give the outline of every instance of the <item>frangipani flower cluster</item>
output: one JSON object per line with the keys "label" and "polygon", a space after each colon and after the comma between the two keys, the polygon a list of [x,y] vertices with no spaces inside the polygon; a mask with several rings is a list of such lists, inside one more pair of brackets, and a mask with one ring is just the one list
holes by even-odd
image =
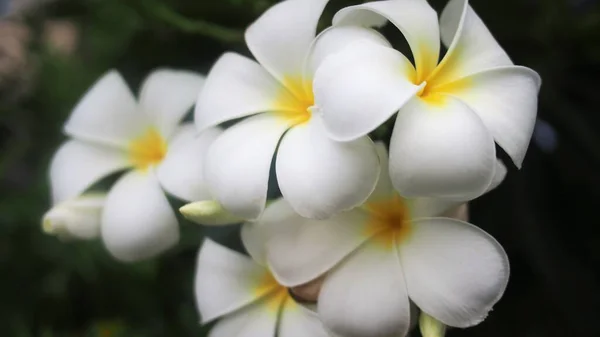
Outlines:
{"label": "frangipani flower cluster", "polygon": [[[63,236],[91,239],[99,235],[112,255],[123,261],[136,261],[154,256],[174,245],[179,237],[176,218],[163,191],[191,203],[179,209],[186,217],[202,224],[217,226],[243,222],[241,237],[249,258],[207,239],[199,251],[195,286],[197,305],[204,323],[221,318],[210,334],[214,337],[296,336],[389,337],[406,336],[421,310],[422,330],[441,334],[445,325],[464,328],[480,323],[505,291],[509,274],[508,258],[500,245],[487,233],[464,221],[442,216],[449,211],[495,188],[503,180],[507,170],[496,158],[495,141],[520,168],[533,130],[540,79],[534,71],[514,65],[466,0],[451,0],[439,18],[425,0],[395,0],[375,1],[343,9],[335,15],[332,26],[317,34],[317,25],[328,0],[285,0],[271,7],[246,30],[246,43],[256,61],[235,53],[224,53],[206,76],[164,69],[152,73],[142,86],[139,104],[116,72],[108,73],[85,95],[64,127],[71,139],[56,154],[50,169],[55,207],[45,215],[44,230]],[[407,39],[414,63],[394,48],[377,29],[389,20]],[[389,152],[383,142],[374,143],[368,134],[396,116]],[[130,169],[104,194],[88,191],[98,179],[123,169]],[[293,298],[289,289],[318,284],[311,298]],[[282,198],[267,201],[270,181],[275,176]],[[193,105],[194,124],[181,121]],[[440,41],[449,49],[440,61]],[[234,124],[223,130],[218,127],[226,122]]]}
{"label": "frangipani flower cluster", "polygon": [[[458,205],[450,200],[424,198],[406,199],[398,195],[392,185],[385,165],[375,191],[364,205],[326,220],[307,219],[296,214],[287,201],[281,199],[269,205],[260,221],[246,224],[242,232],[242,238],[251,238],[264,244],[263,256],[279,283],[289,287],[299,286],[326,275],[318,298],[318,313],[326,327],[337,336],[403,336],[407,334],[412,321],[410,306],[411,301],[421,310],[444,324],[455,327],[468,327],[481,322],[503,293],[508,281],[509,270],[508,259],[502,248],[491,236],[474,226],[463,221],[441,216]],[[498,173],[490,189],[495,187],[503,180],[506,170],[498,163]],[[387,164],[387,151],[380,143],[378,148],[382,165]]]}

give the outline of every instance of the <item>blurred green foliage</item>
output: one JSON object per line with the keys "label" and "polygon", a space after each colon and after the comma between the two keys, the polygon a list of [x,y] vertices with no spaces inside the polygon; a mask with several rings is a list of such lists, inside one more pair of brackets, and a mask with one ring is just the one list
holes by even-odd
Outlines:
{"label": "blurred green foliage", "polygon": [[[181,220],[182,240],[180,245],[154,261],[125,265],[113,261],[98,242],[61,242],[40,232],[40,218],[50,205],[47,175],[49,160],[63,139],[62,124],[80,97],[99,76],[111,68],[120,70],[133,88],[137,88],[146,74],[157,67],[183,68],[206,72],[217,57],[226,49],[249,54],[243,42],[243,29],[276,1],[272,0],[127,0],[57,0],[27,14],[23,18],[30,30],[26,71],[0,88],[0,335],[15,337],[204,336],[209,329],[199,325],[192,292],[195,255],[203,234],[234,244],[238,240],[235,229],[209,230]],[[600,100],[598,78],[600,74],[600,10],[598,2],[578,0],[473,0],[472,5],[517,64],[529,66],[540,72],[544,80],[539,115],[555,127],[562,142],[563,152],[542,158],[543,164],[529,162],[524,174],[535,174],[550,168],[575,193],[584,192],[591,198],[600,197],[600,188],[597,175],[600,170]],[[522,175],[495,195],[474,203],[474,222],[492,233],[506,246],[515,267],[507,296],[484,324],[468,331],[450,331],[449,336],[598,336],[592,316],[598,307],[598,296],[588,295],[585,301],[553,290],[578,284],[583,292],[598,285],[598,274],[584,272],[588,263],[569,276],[562,275],[562,265],[553,265],[543,242],[536,246],[536,234],[499,226],[494,219],[512,195],[507,188],[528,189],[530,196],[546,193],[546,189],[524,184]],[[44,39],[47,22],[65,19],[75,25],[79,38],[74,53],[62,53]],[[338,8],[360,1],[332,0],[323,19],[325,25]],[[584,219],[593,216],[593,204],[584,203],[569,210]],[[592,264],[600,262],[597,248],[582,248],[578,254]],[[531,223],[528,212],[513,214],[517,223]],[[569,168],[582,174],[578,177],[572,177],[563,164],[568,161],[575,164]],[[600,242],[592,237],[581,247],[597,247]],[[561,281],[558,285],[543,279],[558,275]],[[431,1],[438,10],[443,7],[445,0]],[[561,224],[548,222],[548,233]],[[534,205],[536,212],[548,212],[542,206]],[[173,200],[175,208],[182,202]],[[584,296],[574,291],[572,296]]]}

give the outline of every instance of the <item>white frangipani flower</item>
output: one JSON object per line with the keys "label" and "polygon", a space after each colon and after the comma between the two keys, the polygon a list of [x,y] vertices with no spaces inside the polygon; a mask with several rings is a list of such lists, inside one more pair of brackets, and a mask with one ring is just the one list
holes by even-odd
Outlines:
{"label": "white frangipani flower", "polygon": [[60,147],[51,162],[50,175],[54,205],[77,197],[97,181],[118,171],[129,169],[107,193],[101,220],[101,235],[104,243],[111,254],[119,260],[130,261],[145,259],[160,253],[178,242],[179,234],[177,219],[162,189],[184,200],[207,199],[209,195],[202,180],[203,155],[210,143],[219,135],[220,131],[215,129],[207,130],[196,139],[194,126],[190,123],[179,124],[192,106],[205,78],[195,73],[170,70],[159,70],[152,73],[142,85],[139,103],[135,99],[122,77],[115,71],[111,71],[100,79],[85,95],[75,108],[65,126],[65,132],[73,138]]}
{"label": "white frangipani flower", "polygon": [[64,240],[74,239],[87,240],[96,238],[100,236],[101,216],[106,197],[106,193],[87,193],[82,195],[62,202],[56,205],[44,214],[42,221],[42,229],[48,234],[55,235]]}
{"label": "white frangipani flower", "polygon": [[[386,337],[405,336],[410,326],[410,301],[414,302],[422,311],[447,325],[457,327],[469,327],[482,321],[492,307],[501,297],[507,284],[509,273],[508,259],[502,247],[489,235],[480,229],[464,221],[436,216],[457,205],[446,200],[424,198],[416,199],[404,199],[395,192],[384,165],[376,191],[365,205],[326,220],[315,220],[303,218],[295,214],[287,202],[282,199],[271,204],[257,223],[244,225],[242,235],[266,241],[265,257],[277,281],[291,288],[325,275],[318,299],[318,313],[325,326],[336,335],[347,337]],[[386,164],[386,150],[380,146],[381,164]],[[495,184],[502,180],[504,171],[499,169]]]}
{"label": "white frangipani flower", "polygon": [[[207,239],[201,247],[198,258],[195,282],[196,303],[201,315],[203,324],[221,317],[209,334],[209,337],[269,337],[273,336],[284,337],[324,337],[328,336],[316,314],[295,301],[290,295],[287,288],[277,283],[268,269],[264,265],[264,260],[254,260]],[[259,243],[243,241],[251,252],[261,251],[261,247],[248,247]],[[252,257],[261,259],[260,255]]]}
{"label": "white frangipani flower", "polygon": [[[358,41],[325,60],[316,73],[314,83],[315,101],[322,113],[325,127],[331,137],[345,142],[364,136],[398,112],[390,147],[390,171],[393,184],[404,197],[443,197],[467,200],[480,196],[489,186],[493,176],[496,155],[494,140],[507,152],[518,167],[522,164],[535,124],[537,107],[537,96],[541,82],[537,73],[525,67],[515,66],[465,0],[451,0],[442,14],[439,23],[437,14],[425,0],[389,0],[372,2],[342,9],[334,18],[334,27],[344,27],[376,22],[377,17],[386,18],[402,32],[412,50],[415,66],[397,50],[365,41]],[[439,63],[440,38],[449,51]]]}
{"label": "white frangipani flower", "polygon": [[299,214],[312,218],[325,218],[364,202],[375,185],[379,169],[373,145],[368,137],[358,137],[350,142],[333,142],[324,132],[320,115],[313,111],[312,81],[315,70],[330,55],[358,39],[363,39],[382,46],[389,46],[388,42],[374,30],[352,26],[328,29],[321,33],[318,42],[314,43],[318,20],[328,0],[287,0],[273,6],[246,30],[246,44],[259,63],[234,53],[227,53],[218,60],[208,75],[204,90],[200,93],[195,112],[195,123],[200,130],[243,117],[248,117],[225,131],[215,142],[206,156],[205,180],[215,199],[234,215],[247,219],[257,219],[265,208],[270,168],[276,149],[275,170],[282,195]]}

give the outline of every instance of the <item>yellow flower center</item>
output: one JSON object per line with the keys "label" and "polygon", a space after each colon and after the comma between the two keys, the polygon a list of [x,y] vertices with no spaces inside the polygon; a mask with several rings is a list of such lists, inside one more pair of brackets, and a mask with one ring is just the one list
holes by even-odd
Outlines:
{"label": "yellow flower center", "polygon": [[167,143],[156,128],[151,127],[134,140],[129,143],[129,158],[135,169],[144,170],[151,166],[160,163],[165,157],[167,150]]}
{"label": "yellow flower center", "polygon": [[253,287],[252,291],[257,298],[265,298],[262,300],[266,301],[267,308],[275,313],[277,313],[282,305],[289,299],[291,299],[291,295],[289,293],[287,288],[279,284],[275,279],[271,273],[267,271],[265,274],[260,276],[257,284]]}
{"label": "yellow flower center", "polygon": [[429,104],[438,105],[444,105],[448,94],[456,93],[469,87],[471,83],[468,78],[459,79],[459,68],[455,62],[461,51],[459,47],[452,52],[451,58],[447,55],[439,62],[435,68],[431,69],[425,65],[431,64],[430,60],[437,58],[438,56],[424,48],[420,48],[420,54],[415,56],[417,60],[416,65],[416,70],[414,67],[409,73],[413,84],[418,85],[423,85],[423,87],[416,95]]}
{"label": "yellow flower center", "polygon": [[314,104],[314,99],[311,82],[303,80],[302,76],[289,76],[284,79],[283,84],[285,89],[280,91],[277,95],[275,105],[279,111],[278,114],[293,126],[305,123],[309,121],[312,115],[311,109]]}
{"label": "yellow flower center", "polygon": [[405,199],[396,194],[392,198],[385,200],[375,202],[367,203],[364,207],[370,215],[366,235],[371,236],[386,249],[391,249],[397,244],[404,240],[410,234],[411,230],[409,209]]}

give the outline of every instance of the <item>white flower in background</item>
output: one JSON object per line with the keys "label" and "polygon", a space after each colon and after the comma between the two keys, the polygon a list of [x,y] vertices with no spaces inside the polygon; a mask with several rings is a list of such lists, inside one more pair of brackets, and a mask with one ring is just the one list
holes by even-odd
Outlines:
{"label": "white flower in background", "polygon": [[47,234],[55,235],[62,239],[68,240],[73,239],[89,240],[94,239],[100,236],[101,215],[106,197],[106,193],[87,193],[80,196],[67,200],[56,205],[43,215],[42,228]]}
{"label": "white flower in background", "polygon": [[63,144],[53,158],[50,171],[51,184],[54,204],[59,205],[77,197],[100,179],[121,170],[128,170],[107,193],[101,217],[101,236],[108,250],[119,260],[132,261],[148,258],[162,252],[178,242],[179,232],[177,219],[162,189],[184,200],[207,199],[209,195],[203,183],[202,176],[203,155],[207,147],[220,132],[216,129],[208,130],[197,138],[194,126],[190,123],[179,124],[191,107],[204,81],[203,77],[194,73],[170,70],[159,70],[152,73],[142,84],[139,104],[118,72],[111,71],[100,79],[86,94],[75,108],[65,126],[65,131],[72,139]]}
{"label": "white flower in background", "polygon": [[[266,259],[277,281],[289,287],[305,284],[327,273],[318,298],[318,313],[325,326],[337,336],[351,337],[405,336],[410,326],[410,301],[414,302],[423,312],[447,325],[455,327],[469,327],[482,321],[492,307],[501,297],[507,284],[509,273],[508,259],[502,247],[489,235],[480,229],[464,221],[436,216],[457,205],[446,200],[424,198],[416,199],[404,199],[395,192],[384,165],[376,191],[365,205],[326,220],[312,220],[298,216],[283,198],[268,206],[259,222],[243,226],[242,235],[266,242]],[[504,178],[505,170],[498,168],[494,186]],[[386,150],[380,146],[381,164],[386,164]]]}
{"label": "white flower in background", "polygon": [[[289,294],[287,289],[276,282],[268,269],[258,262],[264,262],[260,256],[252,256],[260,260],[253,260],[207,239],[201,247],[198,258],[195,282],[195,295],[203,324],[221,317],[209,334],[209,337],[306,337],[324,337],[328,336],[316,314],[295,301]],[[260,242],[243,241],[250,252],[260,252],[263,248],[254,246]]]}
{"label": "white flower in background", "polygon": [[[365,41],[358,41],[325,60],[315,75],[314,88],[316,103],[322,113],[325,127],[332,138],[343,141],[350,141],[367,134],[398,112],[390,145],[390,171],[393,184],[402,195],[408,197],[430,196],[469,200],[481,195],[489,186],[493,176],[496,155],[494,140],[507,152],[518,167],[522,164],[534,127],[537,108],[537,96],[541,81],[537,73],[528,68],[515,66],[465,0],[451,0],[442,14],[439,25],[437,14],[425,0],[390,0],[373,2],[342,9],[334,18],[334,26],[361,25],[385,17],[403,33],[413,53],[415,66],[397,50]],[[440,36],[448,51],[438,65],[440,50]]]}
{"label": "white flower in background", "polygon": [[375,185],[379,169],[373,145],[368,137],[358,137],[350,142],[335,142],[326,136],[320,116],[312,112],[313,102],[312,81],[315,70],[325,58],[358,39],[364,39],[383,46],[389,46],[388,42],[374,30],[354,26],[329,29],[320,34],[318,42],[314,43],[318,19],[328,0],[287,0],[273,6],[248,28],[245,36],[247,45],[259,63],[234,53],[227,53],[218,60],[208,75],[205,87],[198,99],[195,112],[195,122],[200,131],[227,121],[248,117],[225,131],[215,142],[206,156],[205,180],[215,199],[234,215],[247,219],[257,219],[265,208],[271,163],[276,149],[275,172],[282,195],[299,214],[313,218],[325,218],[364,202]]}

